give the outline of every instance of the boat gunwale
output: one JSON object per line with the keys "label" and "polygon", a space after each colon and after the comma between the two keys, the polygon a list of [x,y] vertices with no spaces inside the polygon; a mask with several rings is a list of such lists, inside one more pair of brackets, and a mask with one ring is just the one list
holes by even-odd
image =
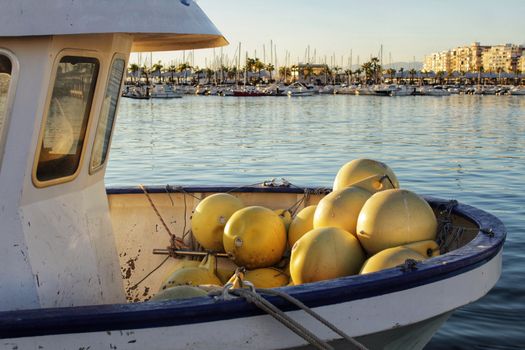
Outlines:
{"label": "boat gunwale", "polygon": [[[0,312],[0,339],[44,335],[152,328],[209,322],[254,316],[264,314],[259,309],[243,300],[238,299],[221,301],[206,297],[183,300],[99,305],[8,311]],[[506,237],[506,230],[502,222],[496,217],[480,209],[459,203],[452,212],[474,222],[480,229],[474,238],[464,246],[446,254],[417,263],[417,269],[406,271],[398,267],[370,274],[349,276],[333,280],[312,283],[279,289],[298,299],[310,307],[318,307],[374,297],[409,289],[439,281],[465,273],[485,264],[497,255],[501,250]],[[279,193],[324,193],[331,190],[326,188],[274,187],[250,186],[245,187],[207,186],[186,187],[178,186],[150,186],[146,188],[149,193],[184,192],[256,192]],[[108,195],[117,194],[136,194],[143,193],[139,187],[116,187],[107,189]],[[267,296],[267,299],[284,311],[297,309],[279,297]],[[433,207],[448,203],[447,200],[430,197],[424,197]]]}

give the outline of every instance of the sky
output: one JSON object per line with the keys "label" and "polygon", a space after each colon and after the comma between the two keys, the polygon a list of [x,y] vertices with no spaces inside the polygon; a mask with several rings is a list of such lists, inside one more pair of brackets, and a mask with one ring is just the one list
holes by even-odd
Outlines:
{"label": "sky", "polygon": [[[317,61],[345,67],[350,63],[350,56],[354,65],[359,61],[360,65],[373,56],[378,56],[383,45],[383,63],[423,61],[425,55],[476,42],[486,45],[510,43],[525,44],[525,21],[522,16],[525,12],[525,0],[399,0],[395,1],[379,0],[219,0],[196,0],[198,4],[231,44],[221,49],[209,50],[195,50],[193,64],[201,66],[210,65],[214,58],[217,63],[222,51],[223,63],[233,63],[240,42],[243,61],[246,54],[270,61],[270,41],[275,45],[278,66],[307,61],[307,48],[310,47],[310,62],[314,61],[314,53]],[[165,63],[179,63],[185,58],[191,58],[191,52],[153,54],[153,61],[161,60]],[[136,54],[131,60],[139,59]],[[143,54],[140,59],[146,60]]]}

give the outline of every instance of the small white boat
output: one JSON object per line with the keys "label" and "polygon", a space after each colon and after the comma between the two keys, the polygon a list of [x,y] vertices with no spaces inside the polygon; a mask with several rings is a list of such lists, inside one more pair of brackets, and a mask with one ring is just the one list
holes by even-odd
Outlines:
{"label": "small white boat", "polygon": [[335,94],[348,95],[356,95],[356,92],[358,88],[358,86],[354,85],[350,85],[348,86],[341,86],[336,88],[334,92]]}
{"label": "small white boat", "polygon": [[380,96],[409,96],[414,94],[415,88],[410,86],[403,85],[391,84],[392,85],[382,86],[378,86],[373,89],[375,95]]}
{"label": "small white boat", "polygon": [[150,93],[150,98],[165,99],[178,98],[182,98],[182,93],[176,92],[172,84],[156,84],[158,85],[154,85]]}
{"label": "small white boat", "polygon": [[525,95],[525,87],[514,87],[509,90],[509,94],[512,95],[521,96]]}
{"label": "small white boat", "polygon": [[286,88],[286,94],[291,97],[312,96],[314,95],[315,91],[312,89],[310,89],[305,85],[299,82],[295,82],[291,84]]}
{"label": "small white boat", "polygon": [[[122,83],[131,50],[148,52],[223,46],[227,42],[196,4],[189,0],[158,0],[146,6],[125,0],[98,2],[55,0],[53,6],[37,0],[22,0],[3,4],[0,19],[0,214],[2,253],[0,257],[0,349],[210,349],[225,348],[278,349],[330,342],[345,348],[342,337],[352,337],[369,348],[421,349],[455,309],[483,297],[495,284],[501,273],[502,249],[506,233],[503,224],[491,214],[466,205],[426,198],[442,222],[442,255],[419,262],[411,262],[383,271],[282,288],[277,290],[302,302],[299,306],[275,295],[255,294],[281,310],[269,312],[288,321],[286,327],[244,299],[206,296],[192,299],[146,302],[158,289],[165,273],[181,262],[173,248],[185,236],[192,211],[201,199],[213,193],[234,193],[248,205],[259,204],[273,209],[316,204],[329,190],[318,188],[301,188],[271,183],[239,188],[211,187],[179,187],[105,188],[104,178]],[[337,333],[314,320],[300,309],[310,309],[338,328]],[[166,247],[173,258],[153,254],[155,249]],[[294,322],[306,327],[319,341],[296,326]],[[137,13],[154,21],[134,21]]]}
{"label": "small white boat", "polygon": [[451,93],[446,89],[442,86],[432,86],[430,87],[423,87],[421,91],[422,95],[433,96],[449,96]]}
{"label": "small white boat", "polygon": [[360,86],[355,90],[355,94],[358,95],[374,95],[376,94],[373,86],[363,85],[364,86]]}

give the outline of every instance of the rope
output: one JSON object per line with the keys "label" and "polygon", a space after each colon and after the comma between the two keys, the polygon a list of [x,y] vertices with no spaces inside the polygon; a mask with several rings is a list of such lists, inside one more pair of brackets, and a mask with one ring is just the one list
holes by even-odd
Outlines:
{"label": "rope", "polygon": [[173,248],[178,249],[187,248],[183,241],[174,235],[169,228],[163,219],[161,215],[151,198],[145,187],[141,184],[139,186],[142,190],[149,202],[152,208],[170,237],[171,243],[170,247]]}
{"label": "rope", "polygon": [[264,294],[278,296],[282,298],[295,305],[336,333],[353,345],[357,349],[364,350],[368,349],[364,345],[354,339],[338,328],[327,320],[322,317],[307,306],[297,299],[293,297],[288,294],[278,290],[272,289],[256,289],[257,292]]}
{"label": "rope", "polygon": [[232,289],[229,293],[243,298],[247,301],[253,304],[274,318],[306,341],[317,349],[324,350],[333,350],[333,347],[321,339],[297,322],[291,318],[282,311],[254,291],[246,290],[248,289]]}
{"label": "rope", "polygon": [[251,282],[244,280],[244,274],[245,270],[241,267],[236,270],[234,274],[220,291],[212,291],[209,295],[222,300],[231,300],[233,296],[241,297],[248,302],[253,304],[274,318],[299,336],[318,349],[325,350],[331,350],[334,348],[323,340],[318,337],[263,297],[262,294],[278,296],[289,302],[305,312],[348,341],[354,348],[361,350],[366,350],[366,347],[352,338],[297,299],[281,291],[270,289],[256,289]]}

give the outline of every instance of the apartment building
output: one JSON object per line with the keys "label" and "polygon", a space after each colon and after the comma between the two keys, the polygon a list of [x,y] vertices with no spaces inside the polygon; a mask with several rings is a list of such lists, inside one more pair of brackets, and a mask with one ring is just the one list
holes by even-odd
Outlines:
{"label": "apartment building", "polygon": [[468,46],[458,47],[451,50],[431,54],[425,57],[424,66],[423,70],[436,72],[440,71],[451,72],[455,71],[460,72],[474,72],[482,69],[488,72],[515,72],[519,67],[520,58],[523,55],[524,47],[510,44],[490,46],[480,45],[479,41]]}
{"label": "apartment building", "polygon": [[486,72],[516,72],[518,66],[518,62],[522,56],[524,48],[520,45],[506,44],[504,45],[497,45],[493,46],[485,52],[483,54],[482,59],[482,63],[483,67]]}

